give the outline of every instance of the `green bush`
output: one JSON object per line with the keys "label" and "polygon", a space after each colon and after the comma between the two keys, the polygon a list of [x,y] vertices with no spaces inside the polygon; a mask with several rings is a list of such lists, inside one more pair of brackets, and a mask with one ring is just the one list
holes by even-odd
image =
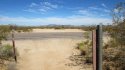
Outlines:
{"label": "green bush", "polygon": [[[92,62],[92,50],[91,50],[92,48],[92,44],[91,40],[88,40],[84,41],[80,43],[78,43],[76,49],[78,49],[80,51],[80,55],[78,56],[81,56],[77,58],[81,59],[76,61],[79,62],[80,62],[82,58],[83,59],[84,59],[84,63],[91,64]],[[74,58],[76,58],[75,56]],[[83,62],[83,60],[81,61]]]}
{"label": "green bush", "polygon": [[[85,40],[87,41],[84,41],[80,43],[78,43],[76,49],[80,50],[82,54],[82,52],[88,53],[92,51],[88,50],[92,48],[92,42],[89,40]],[[86,53],[86,55],[87,55],[87,54]]]}
{"label": "green bush", "polygon": [[5,46],[4,44],[1,48],[0,46],[0,59],[4,59],[7,60],[11,58],[12,56],[13,58],[13,50],[11,45],[7,44]]}

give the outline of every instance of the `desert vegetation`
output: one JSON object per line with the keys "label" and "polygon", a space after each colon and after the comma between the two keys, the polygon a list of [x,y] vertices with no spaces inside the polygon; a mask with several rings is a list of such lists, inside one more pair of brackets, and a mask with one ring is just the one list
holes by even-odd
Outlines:
{"label": "desert vegetation", "polygon": [[[73,49],[77,50],[75,52],[76,54],[71,55],[69,58],[70,61],[71,59],[71,63],[67,64],[70,66],[80,66],[81,68],[79,69],[91,68],[92,70],[92,43],[91,36],[90,38],[91,32],[89,31],[85,32],[84,33],[84,38],[86,38],[82,41],[78,43],[77,44],[75,48]],[[78,51],[79,51],[79,52],[78,53]]]}
{"label": "desert vegetation", "polygon": [[[124,55],[125,51],[125,15],[124,17],[125,9],[125,3],[118,3],[120,4],[116,5],[115,10],[117,10],[117,13],[116,11],[111,13],[113,13],[113,24],[111,25],[104,25],[103,28],[104,34],[106,33],[109,38],[110,36],[110,41],[109,39],[107,43],[104,43],[103,41],[103,70],[125,70],[125,53]],[[80,52],[80,54],[76,56],[75,54],[75,56],[71,56],[70,59],[71,60],[76,63],[78,63],[75,65],[81,65],[83,67],[86,65],[84,64],[85,62],[90,63],[90,61],[92,65],[92,58],[89,57],[92,56],[92,51],[89,49],[92,49],[92,47],[90,39],[87,38],[89,37],[88,33],[83,34],[85,35],[85,37],[87,40],[77,44],[76,50],[77,48]],[[90,27],[89,30],[91,30]]]}
{"label": "desert vegetation", "polygon": [[7,63],[7,62],[12,61],[13,61],[13,50],[11,45],[7,44],[3,45],[2,44],[2,47],[0,47],[0,69],[2,69],[2,67],[1,66],[6,67]]}
{"label": "desert vegetation", "polygon": [[0,28],[0,46],[2,46],[2,42],[1,41],[6,39],[6,37],[10,32],[9,26],[3,25],[1,25]]}
{"label": "desert vegetation", "polygon": [[125,9],[125,3],[124,2],[120,3],[116,6],[115,10],[117,10],[117,12],[113,12],[113,22],[114,22],[111,29],[110,27],[108,32],[111,38],[111,39],[106,45],[105,43],[104,50],[104,56],[103,54],[104,62],[104,70],[125,70],[125,56],[124,58],[125,54],[124,56],[125,50],[125,15],[124,17]]}
{"label": "desert vegetation", "polygon": [[12,46],[8,44],[2,45],[2,40],[6,40],[7,35],[9,34],[11,30],[10,30],[9,26],[1,25],[0,28],[0,68],[1,70],[5,70],[6,68],[7,63],[9,60],[10,62],[13,56],[12,47]]}

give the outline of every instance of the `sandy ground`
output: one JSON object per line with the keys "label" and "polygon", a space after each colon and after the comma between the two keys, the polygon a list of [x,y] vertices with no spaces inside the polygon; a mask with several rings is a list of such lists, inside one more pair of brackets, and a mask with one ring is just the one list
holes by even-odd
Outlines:
{"label": "sandy ground", "polygon": [[80,29],[33,29],[33,32],[86,32]]}
{"label": "sandy ground", "polygon": [[[69,60],[68,57],[72,55],[73,49],[76,45],[77,43],[81,41],[81,40],[65,39],[44,39],[42,40],[16,40],[16,48],[18,52],[19,56],[18,57],[18,62],[16,66],[16,69],[19,70],[80,70],[78,69],[83,70],[85,70],[83,69],[80,69],[80,67],[72,67],[66,66],[66,64],[71,62]],[[5,42],[8,43],[12,43],[9,41]],[[86,70],[93,70],[91,69],[85,69]]]}
{"label": "sandy ground", "polygon": [[[45,38],[47,39],[35,40],[28,40],[30,39],[22,40],[18,40],[14,41],[16,42],[16,47],[18,54],[18,58],[17,62],[18,61],[16,65],[12,63],[13,64],[9,64],[9,69],[14,70],[15,67],[16,69],[17,70],[92,70],[91,68],[89,69],[79,69],[81,68],[77,66],[71,67],[65,65],[68,63],[70,63],[69,56],[71,56],[73,53],[73,49],[76,45],[77,43],[82,41],[82,39],[74,39],[66,38],[68,39],[64,38]],[[37,29],[32,32],[79,32],[82,30],[76,30],[78,29],[72,30],[54,30],[50,29],[46,30],[42,29],[42,30]],[[11,41],[5,41],[3,42],[4,44],[8,43],[12,44]]]}

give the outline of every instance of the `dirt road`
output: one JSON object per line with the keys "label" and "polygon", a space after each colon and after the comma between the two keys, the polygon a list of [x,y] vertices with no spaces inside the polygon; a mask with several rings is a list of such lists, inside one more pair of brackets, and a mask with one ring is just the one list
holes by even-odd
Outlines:
{"label": "dirt road", "polygon": [[[66,35],[63,34],[65,38],[59,38],[61,37],[57,38],[52,37],[51,38],[35,39],[20,39],[15,41],[16,45],[16,47],[18,54],[18,58],[17,62],[18,61],[16,65],[12,65],[12,64],[9,65],[10,69],[15,70],[12,68],[16,68],[16,70],[80,70],[78,69],[83,70],[93,70],[91,69],[79,69],[81,68],[77,66],[71,67],[65,65],[68,63],[70,63],[69,56],[71,56],[73,54],[74,48],[78,42],[80,42],[84,39],[80,38],[75,39],[71,37],[70,39],[70,37],[66,38],[65,36],[67,36],[67,34],[68,34],[69,36],[68,32]],[[60,34],[56,33],[55,37],[58,35],[58,36],[62,35],[62,34],[62,33]],[[10,39],[9,41],[5,41],[5,43],[11,43]],[[51,36],[51,35],[51,34],[48,34],[48,36]],[[79,34],[77,35],[76,33],[76,38]],[[55,36],[54,35],[53,33],[52,36]],[[81,34],[80,35],[81,37]],[[28,35],[27,36],[28,38]],[[75,38],[75,35],[74,36]]]}
{"label": "dirt road", "polygon": [[[54,39],[50,39],[36,40],[16,40],[16,48],[18,52],[18,61],[16,65],[15,67],[15,65],[11,65],[9,66],[11,70],[15,70],[13,69],[16,68],[16,70],[80,70],[78,69],[83,70],[93,70],[91,69],[79,69],[81,68],[77,66],[71,67],[65,65],[68,63],[70,63],[69,56],[71,56],[73,53],[74,49],[73,49],[76,45],[76,44],[82,40],[78,39],[80,40],[76,39],[58,39],[52,38]],[[5,42],[8,43],[12,43],[9,41]]]}
{"label": "dirt road", "polygon": [[80,40],[64,39],[47,39],[43,40],[30,40],[16,41],[16,46],[19,54],[17,68],[19,70],[78,70],[78,67],[76,67],[72,68],[65,65],[66,64],[70,62],[68,58],[72,53],[73,47],[75,47],[76,43],[80,41]]}
{"label": "dirt road", "polygon": [[[38,32],[36,33],[34,32],[30,32],[26,33],[15,33],[15,40],[28,40],[26,39],[35,40],[39,40],[49,38],[64,38],[75,39],[79,39],[83,38],[83,34],[84,36],[83,32],[40,32],[42,33]],[[8,38],[8,40],[11,40],[11,35],[9,35]]]}

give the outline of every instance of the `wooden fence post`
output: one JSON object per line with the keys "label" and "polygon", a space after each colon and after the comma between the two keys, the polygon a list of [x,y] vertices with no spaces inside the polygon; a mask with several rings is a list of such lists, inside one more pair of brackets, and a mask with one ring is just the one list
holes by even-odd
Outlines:
{"label": "wooden fence post", "polygon": [[93,48],[92,46],[93,58],[93,70],[96,70],[96,30],[93,30],[92,33],[92,42]]}
{"label": "wooden fence post", "polygon": [[13,26],[11,26],[12,34],[12,42],[14,55],[15,62],[17,62],[17,59],[15,46],[14,33],[15,29],[14,31],[15,27]]}

